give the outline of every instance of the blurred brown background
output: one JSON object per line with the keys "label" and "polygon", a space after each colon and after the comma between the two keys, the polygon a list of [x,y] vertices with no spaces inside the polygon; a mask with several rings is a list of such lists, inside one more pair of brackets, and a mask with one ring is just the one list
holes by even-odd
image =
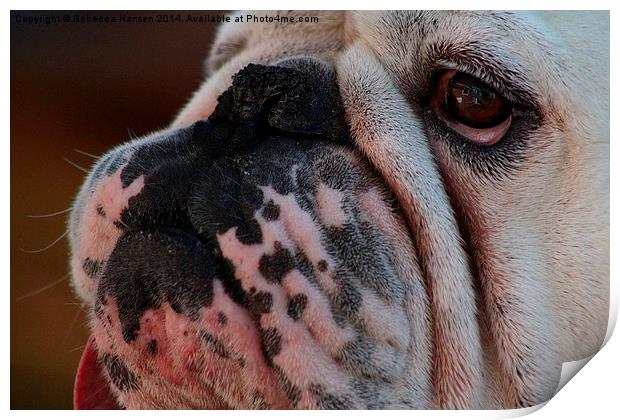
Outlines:
{"label": "blurred brown background", "polygon": [[[84,312],[78,305],[67,280],[29,297],[23,296],[53,283],[68,273],[68,245],[64,239],[42,253],[26,253],[22,250],[36,250],[49,244],[65,231],[66,213],[55,217],[33,219],[26,216],[49,213],[69,208],[85,174],[63,161],[63,156],[88,169],[93,160],[74,151],[78,149],[97,155],[134,135],[139,136],[167,125],[202,80],[204,59],[208,51],[216,24],[157,23],[147,24],[96,23],[90,24],[17,24],[17,16],[62,16],[64,12],[12,12],[11,16],[11,334],[11,409],[71,409],[73,379],[87,334]],[[151,16],[189,12],[126,12],[130,16]],[[119,16],[119,12],[93,12],[89,15]]]}

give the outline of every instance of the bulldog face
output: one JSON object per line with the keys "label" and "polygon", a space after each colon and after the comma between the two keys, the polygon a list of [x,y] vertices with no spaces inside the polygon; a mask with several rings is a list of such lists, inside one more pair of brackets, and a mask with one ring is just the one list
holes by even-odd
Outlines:
{"label": "bulldog face", "polygon": [[73,285],[91,312],[92,335],[83,355],[76,382],[75,403],[78,408],[509,408],[534,405],[552,397],[564,362],[583,358],[598,350],[606,332],[608,306],[608,228],[607,37],[597,14],[569,13],[534,15],[490,12],[401,12],[318,12],[319,24],[231,24],[222,27],[207,63],[210,75],[170,128],[120,146],[99,159],[78,195],[70,221]]}

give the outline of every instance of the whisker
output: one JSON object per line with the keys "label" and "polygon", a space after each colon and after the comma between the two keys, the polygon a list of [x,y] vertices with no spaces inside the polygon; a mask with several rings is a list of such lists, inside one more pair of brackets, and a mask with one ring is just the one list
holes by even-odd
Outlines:
{"label": "whisker", "polygon": [[86,344],[79,346],[72,349],[68,350],[68,352],[74,352],[79,350],[83,350],[86,346]]}
{"label": "whisker", "polygon": [[81,150],[79,149],[74,149],[74,151],[83,155],[90,157],[94,159],[98,159],[100,156],[95,155]]}
{"label": "whisker", "polygon": [[127,126],[127,130],[130,140],[134,140],[138,138],[138,137],[133,130],[132,130],[128,127]]}
{"label": "whisker", "polygon": [[87,173],[90,172],[86,169],[73,162],[72,161],[65,157],[63,157],[63,160],[79,170],[84,171],[82,172]]}
{"label": "whisker", "polygon": [[26,250],[22,248],[20,248],[22,252],[27,253],[38,253],[43,252],[49,249],[64,238],[66,237],[69,232],[67,229],[63,234],[48,245],[40,249],[34,250]]}
{"label": "whisker", "polygon": [[55,212],[47,214],[39,215],[26,215],[27,218],[47,218],[56,216],[70,212],[73,208],[74,207],[69,207],[69,208]]}
{"label": "whisker", "polygon": [[129,226],[119,218],[118,220],[117,218],[117,222],[121,225],[127,230],[129,230]]}
{"label": "whisker", "polygon": [[67,274],[47,285],[37,289],[24,295],[22,295],[16,298],[15,301],[20,301],[27,298],[37,295],[52,288],[57,285],[62,283],[68,279],[69,277],[69,273],[67,273]]}
{"label": "whisker", "polygon": [[61,343],[61,347],[64,347],[70,335],[78,321],[81,310],[82,309],[78,307],[78,309],[75,314],[72,320],[66,333],[65,334],[63,339]]}
{"label": "whisker", "polygon": [[[89,314],[89,310],[85,307],[83,303],[79,302],[67,302],[63,304],[66,306],[73,306],[77,308],[78,308],[79,311],[83,312],[83,314],[87,315]],[[88,320],[87,320],[85,325],[88,325]]]}
{"label": "whisker", "polygon": [[65,302],[64,305],[67,306],[73,306],[81,308],[86,314],[88,312],[83,308],[83,304],[79,302]]}
{"label": "whisker", "polygon": [[[95,397],[101,392],[107,390],[108,386],[105,382],[104,384],[97,388],[95,391],[91,392],[87,395],[85,397],[81,402],[82,405],[86,405],[86,403],[92,401],[90,400],[94,400],[96,401]],[[82,346],[83,348],[86,346]],[[76,350],[71,350],[74,351]]]}

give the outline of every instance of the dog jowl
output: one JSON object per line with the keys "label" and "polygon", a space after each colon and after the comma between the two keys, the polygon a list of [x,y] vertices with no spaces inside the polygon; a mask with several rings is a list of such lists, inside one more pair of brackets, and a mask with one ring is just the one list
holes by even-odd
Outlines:
{"label": "dog jowl", "polygon": [[[73,281],[76,292],[89,308],[92,333],[80,362],[75,389],[76,408],[328,408],[517,408],[549,400],[557,386],[562,362],[591,355],[599,346],[606,328],[606,261],[604,256],[605,236],[592,227],[604,222],[605,199],[582,187],[600,175],[589,166],[596,153],[581,151],[600,136],[592,113],[568,102],[561,88],[587,88],[567,76],[560,85],[547,83],[567,63],[533,20],[517,14],[384,12],[364,14],[324,13],[321,28],[248,25],[242,32],[223,26],[209,60],[212,75],[170,128],[118,147],[99,159],[78,195],[70,221]],[[501,44],[502,36],[523,25],[533,28],[521,41],[537,52],[529,59]],[[222,47],[240,35],[233,53]],[[485,42],[482,52],[462,47]]]}

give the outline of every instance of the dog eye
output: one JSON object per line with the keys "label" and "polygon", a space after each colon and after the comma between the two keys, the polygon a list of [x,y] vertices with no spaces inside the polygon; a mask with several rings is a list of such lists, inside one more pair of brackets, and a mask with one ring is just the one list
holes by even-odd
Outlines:
{"label": "dog eye", "polygon": [[452,129],[473,143],[484,146],[490,146],[496,144],[506,133],[511,125],[513,109],[510,102],[494,89],[479,79],[468,74],[452,70],[443,73],[439,79],[431,103],[434,112]]}

